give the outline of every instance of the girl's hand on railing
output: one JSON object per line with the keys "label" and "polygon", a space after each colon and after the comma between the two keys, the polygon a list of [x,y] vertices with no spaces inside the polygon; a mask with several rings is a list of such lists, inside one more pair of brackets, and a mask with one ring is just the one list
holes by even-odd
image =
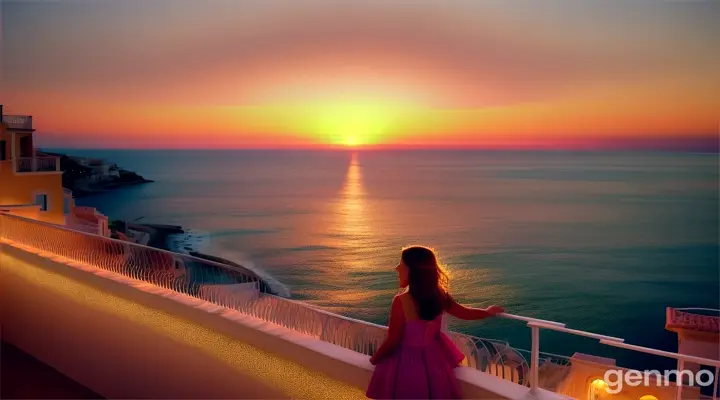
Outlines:
{"label": "girl's hand on railing", "polygon": [[505,312],[504,308],[500,306],[494,305],[492,305],[486,309],[486,312],[491,316],[496,316]]}

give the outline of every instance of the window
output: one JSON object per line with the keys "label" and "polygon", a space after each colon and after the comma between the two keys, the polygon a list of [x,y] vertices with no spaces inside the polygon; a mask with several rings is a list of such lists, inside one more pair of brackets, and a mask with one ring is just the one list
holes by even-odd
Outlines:
{"label": "window", "polygon": [[45,194],[36,194],[35,197],[35,204],[40,206],[40,210],[43,211],[47,211],[48,209],[47,195]]}

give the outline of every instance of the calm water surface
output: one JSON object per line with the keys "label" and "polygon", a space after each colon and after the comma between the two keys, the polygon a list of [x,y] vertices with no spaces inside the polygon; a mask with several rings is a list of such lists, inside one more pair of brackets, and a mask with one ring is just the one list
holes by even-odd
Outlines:
{"label": "calm water surface", "polygon": [[[451,288],[456,298],[472,305],[503,304],[510,312],[562,321],[571,327],[624,338],[630,343],[676,351],[676,336],[664,330],[664,307],[720,307],[718,260],[718,155],[643,153],[565,153],[430,151],[363,152],[321,151],[65,151],[72,154],[105,158],[157,182],[83,199],[77,203],[97,207],[112,218],[182,225],[193,230],[201,250],[240,262],[253,262],[290,287],[294,296],[342,314],[386,324],[388,307],[397,287],[394,270],[401,246],[419,243],[436,247],[451,273]],[[578,350],[613,357],[626,366],[661,367],[673,364],[602,346],[593,341],[545,331],[541,336],[541,350],[568,355]],[[517,347],[529,348],[529,330],[519,323],[498,320],[456,324],[455,329],[479,336],[506,340]]]}

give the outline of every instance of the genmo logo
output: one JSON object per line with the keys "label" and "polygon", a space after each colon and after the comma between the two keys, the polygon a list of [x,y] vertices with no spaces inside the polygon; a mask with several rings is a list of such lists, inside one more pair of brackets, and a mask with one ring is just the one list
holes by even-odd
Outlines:
{"label": "genmo logo", "polygon": [[694,386],[707,387],[712,386],[715,378],[712,372],[705,370],[700,370],[696,373],[689,370],[666,370],[662,372],[657,370],[640,371],[638,370],[626,370],[622,369],[614,370],[610,369],[605,372],[603,379],[604,382],[594,381],[593,386],[597,389],[604,389],[607,393],[614,394],[620,393],[624,387],[650,386],[663,387],[676,386],[676,382],[682,382],[687,386]]}

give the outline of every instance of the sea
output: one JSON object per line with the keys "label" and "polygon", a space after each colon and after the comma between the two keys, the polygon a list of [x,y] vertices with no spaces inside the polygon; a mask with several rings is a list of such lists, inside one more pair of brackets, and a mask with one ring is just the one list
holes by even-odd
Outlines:
{"label": "sea", "polygon": [[[344,315],[386,325],[391,298],[399,291],[395,269],[403,246],[419,244],[435,247],[451,278],[450,289],[457,300],[472,306],[502,305],[511,313],[563,322],[569,327],[622,338],[628,343],[676,352],[677,336],[664,329],[666,307],[695,307],[720,308],[719,231],[719,167],[717,154],[654,152],[563,152],[432,150],[90,150],[54,149],[72,155],[101,158],[155,181],[76,200],[79,205],[94,206],[114,220],[183,225],[189,232],[171,240],[177,251],[196,250],[262,269],[289,288],[292,297]],[[567,356],[580,352],[618,359],[618,365],[634,368],[673,369],[675,361],[609,347],[595,340],[542,330],[540,341],[541,351]],[[475,336],[506,341],[518,348],[530,349],[530,329],[518,321],[493,319],[468,322],[453,321],[451,328]]]}

